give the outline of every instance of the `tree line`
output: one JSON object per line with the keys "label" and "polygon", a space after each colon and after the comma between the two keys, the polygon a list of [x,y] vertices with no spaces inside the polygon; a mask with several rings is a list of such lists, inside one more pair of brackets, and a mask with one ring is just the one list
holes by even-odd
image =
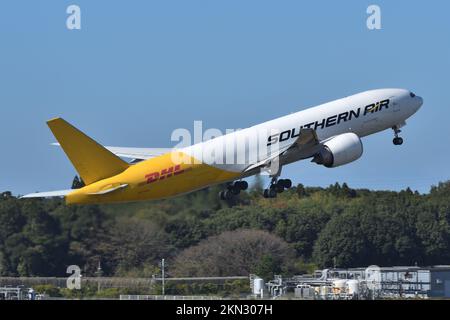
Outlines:
{"label": "tree line", "polygon": [[0,199],[0,276],[66,276],[67,265],[79,265],[86,276],[98,275],[100,266],[102,276],[145,277],[160,274],[159,259],[166,258],[168,276],[234,276],[255,273],[267,279],[275,274],[292,275],[311,271],[315,268],[336,267],[364,267],[374,264],[384,266],[450,264],[450,181],[432,187],[428,194],[420,194],[407,189],[399,192],[352,189],[346,184],[334,184],[327,188],[296,186],[281,194],[275,199],[261,198],[258,185],[227,202],[219,201],[217,195],[221,186],[213,187],[180,197],[158,201],[123,204],[66,206],[61,199],[18,199],[9,192],[2,193]]}

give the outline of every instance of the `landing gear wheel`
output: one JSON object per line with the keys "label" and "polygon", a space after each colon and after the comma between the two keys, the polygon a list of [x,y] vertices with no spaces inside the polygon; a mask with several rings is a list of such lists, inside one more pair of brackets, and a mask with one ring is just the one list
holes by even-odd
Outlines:
{"label": "landing gear wheel", "polygon": [[234,195],[239,195],[239,194],[241,190],[238,188],[234,187],[228,190],[230,192]]}
{"label": "landing gear wheel", "polygon": [[246,181],[237,181],[235,184],[235,186],[241,190],[247,190],[248,188],[248,182]]}
{"label": "landing gear wheel", "polygon": [[393,140],[393,144],[396,145],[402,145],[403,143],[403,139],[397,135],[402,131],[399,128],[399,126],[395,126],[391,128],[394,130],[394,134],[395,138]]}
{"label": "landing gear wheel", "polygon": [[281,193],[283,192],[285,188],[284,185],[283,185],[279,183],[276,184],[274,189],[275,189],[277,193]]}
{"label": "landing gear wheel", "polygon": [[269,189],[269,195],[271,198],[275,198],[277,195],[277,191],[274,189]]}
{"label": "landing gear wheel", "polygon": [[280,184],[286,189],[288,189],[292,187],[292,181],[289,179],[282,179],[278,181],[278,184]]}
{"label": "landing gear wheel", "polygon": [[232,191],[230,190],[223,190],[225,191],[220,191],[219,194],[219,198],[222,200],[226,200],[228,201],[232,199],[234,195]]}
{"label": "landing gear wheel", "polygon": [[265,188],[263,194],[264,198],[275,198],[277,195],[277,191],[276,189],[271,187],[272,188],[266,189]]}
{"label": "landing gear wheel", "polygon": [[403,139],[400,137],[395,137],[393,140],[393,144],[396,145],[402,145],[403,143]]}

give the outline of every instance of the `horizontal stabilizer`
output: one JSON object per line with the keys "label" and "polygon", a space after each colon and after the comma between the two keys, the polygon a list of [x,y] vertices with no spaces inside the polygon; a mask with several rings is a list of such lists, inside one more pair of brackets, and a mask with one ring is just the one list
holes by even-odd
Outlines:
{"label": "horizontal stabilizer", "polygon": [[[104,146],[104,148],[108,150],[114,154],[119,157],[132,159],[139,160],[146,160],[152,158],[174,151],[174,148],[149,148],[127,147]],[[51,145],[60,146],[60,143],[53,143]]]}
{"label": "horizontal stabilizer", "polygon": [[173,151],[175,149],[169,148],[144,148],[122,147],[115,147],[108,146],[104,147],[116,155],[120,157],[135,159],[144,160],[156,157]]}
{"label": "horizontal stabilizer", "polygon": [[74,191],[73,189],[68,189],[70,190],[62,190],[46,192],[41,192],[28,194],[21,197],[22,198],[42,198],[59,197],[63,197],[70,193]]}

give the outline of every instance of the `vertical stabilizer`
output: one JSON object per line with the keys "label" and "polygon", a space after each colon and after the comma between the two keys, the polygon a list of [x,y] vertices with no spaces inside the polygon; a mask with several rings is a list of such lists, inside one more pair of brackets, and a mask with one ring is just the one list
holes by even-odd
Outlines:
{"label": "vertical stabilizer", "polygon": [[47,122],[50,129],[86,185],[88,185],[97,181],[119,174],[129,167],[129,164],[121,159],[61,118],[55,118]]}

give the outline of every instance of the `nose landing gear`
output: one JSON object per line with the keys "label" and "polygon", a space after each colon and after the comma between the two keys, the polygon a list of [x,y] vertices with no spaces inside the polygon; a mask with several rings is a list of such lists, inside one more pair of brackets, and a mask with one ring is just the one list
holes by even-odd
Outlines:
{"label": "nose landing gear", "polygon": [[391,128],[394,130],[394,134],[395,136],[393,140],[393,144],[396,145],[402,145],[403,143],[403,138],[399,137],[398,135],[401,131],[398,126],[395,126]]}
{"label": "nose landing gear", "polygon": [[403,143],[403,139],[400,137],[395,137],[393,140],[393,144],[396,145],[402,145]]}

